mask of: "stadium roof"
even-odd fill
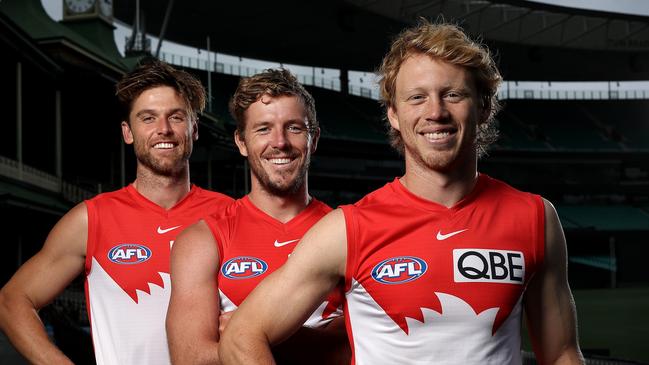
[[[166,34],[167,39],[184,44],[205,48],[207,36],[211,38],[211,48],[216,51],[247,57],[326,67],[370,70],[376,67],[385,51],[389,39],[407,24],[413,23],[420,17],[431,19],[442,18],[459,23],[469,32],[480,35],[489,41],[546,47],[633,52],[649,52],[649,11],[631,9],[591,8],[560,6],[556,3],[566,4],[575,0],[548,0],[526,1],[502,0],[354,0],[318,1],[286,0],[281,2],[192,0],[194,1],[174,1]],[[146,16],[146,31],[153,34],[160,33],[168,1],[140,0],[141,10]],[[132,25],[135,15],[135,0],[115,2],[115,17]],[[629,1],[608,1],[622,6]]]
[[[541,0],[533,1],[497,0],[443,0],[431,1],[409,0],[347,0],[360,7],[403,21],[411,21],[421,17],[432,19],[439,17],[459,20],[466,30],[482,35],[489,40],[514,43],[559,47],[617,50],[649,50],[649,18],[646,4],[642,2],[612,1]]]

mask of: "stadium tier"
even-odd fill
[[[564,225],[564,229],[592,229],[602,231],[645,231],[649,230],[649,213],[644,209],[623,205],[616,205],[610,206],[602,205],[586,204],[577,206],[561,205],[557,206],[557,210],[563,222],[569,222],[571,226]]]
[[[598,152],[638,151],[647,151],[649,147],[649,126],[642,117],[646,112],[646,101],[579,101],[569,100],[553,101],[507,100],[503,111],[498,117],[503,136],[498,145],[501,149],[575,151]]]

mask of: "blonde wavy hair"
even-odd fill
[[[471,73],[476,84],[477,91],[486,120],[482,123],[478,123],[477,139],[476,143],[478,156],[484,155],[489,147],[498,137],[498,131],[495,122],[495,116],[500,109],[500,104],[497,98],[497,91],[502,79],[499,71],[487,47],[471,39],[456,25],[445,23],[433,24],[422,18],[417,26],[404,30],[395,38],[378,71],[380,82],[381,102],[387,112],[388,107],[395,108],[395,87],[397,75],[402,64],[409,57],[416,54],[426,54],[433,58],[442,60],[451,64],[467,68]],[[387,122],[390,144],[399,152],[403,154],[404,150],[403,140],[399,131],[393,128]]]

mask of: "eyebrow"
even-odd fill
[[[309,123],[303,119],[297,118],[298,119],[293,118],[295,119],[289,119],[284,122],[287,124],[301,124],[307,126],[308,126]]]
[[[471,94],[471,87],[464,85],[454,85],[450,83],[439,86],[439,90],[445,91],[452,90],[456,90],[463,93],[467,94]],[[425,87],[417,86],[411,87],[401,91],[404,96],[416,93],[422,92],[426,93],[429,91]]]
[[[284,124],[300,124],[305,126],[308,127],[309,125],[308,121],[304,121],[303,119],[297,118],[292,118],[286,120],[281,123]],[[271,121],[262,120],[251,122],[249,124],[251,128],[253,128],[261,126],[267,126],[275,123]]]
[[[135,117],[140,117],[145,114],[148,114],[157,115],[160,113],[156,110],[152,109],[143,109],[136,113]],[[176,108],[168,111],[164,111],[163,114],[166,112],[170,115],[177,113],[181,113],[185,115],[185,116],[188,115],[188,111],[182,108]]]

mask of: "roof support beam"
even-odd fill
[[[155,57],[158,58],[159,56],[160,51],[162,43],[163,42],[167,26],[170,15],[173,5],[174,0],[169,0],[167,6],[163,22],[161,28],[159,39],[155,54]]]
[[[520,42],[525,41],[530,39],[551,29],[557,26],[563,25],[564,24],[574,16],[572,15],[568,15],[553,24],[551,24],[533,33],[519,39]]]
[[[585,36],[609,24],[610,20],[603,20],[601,23],[589,29],[586,27],[585,31],[584,31],[577,35],[571,38],[564,40],[563,39],[559,46],[564,46],[569,44],[584,37]]]
[[[483,34],[487,34],[494,31],[499,29],[516,21],[521,20],[533,12],[533,9],[528,9],[528,10],[521,14],[512,18],[502,22],[499,24],[495,26],[481,31]]]

